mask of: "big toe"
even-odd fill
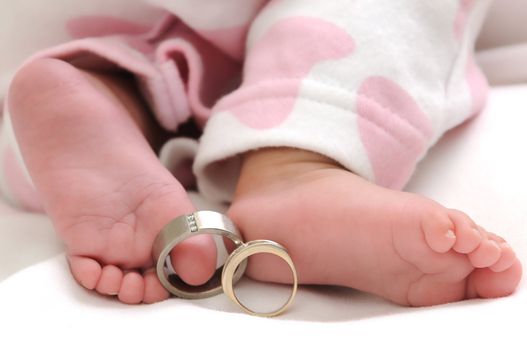
[[[170,254],[171,261],[175,271],[182,280],[191,285],[200,285],[208,281],[212,276],[216,270],[217,250],[214,239],[209,235],[198,235],[187,239],[176,246]]]
[[[522,272],[522,267],[520,261],[516,259],[512,265],[506,270],[499,272],[495,272],[488,268],[474,270],[469,277],[467,288],[467,297],[472,298],[476,297],[487,298],[495,298],[509,295],[515,290],[521,278]]]

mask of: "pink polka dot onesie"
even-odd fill
[[[103,3],[68,1],[68,8],[53,6],[59,0],[51,0],[42,5],[41,16],[53,23],[45,39],[32,37],[36,53],[29,60],[41,57],[56,57],[82,68],[126,71],[134,75],[144,98],[160,124],[172,132],[191,118],[204,130],[199,142],[186,139],[171,140],[163,147],[160,157],[167,167],[175,169],[181,160],[195,156],[193,168],[201,192],[211,200],[230,201],[235,187],[243,153],[258,148],[287,146],[313,151],[329,157],[351,171],[382,186],[400,189],[407,183],[417,163],[444,132],[477,114],[484,105],[487,82],[473,60],[473,45],[491,0],[443,0],[439,1],[403,0],[274,0],[161,0],[139,1],[114,0]],[[5,107],[0,140],[0,190],[12,202],[31,210],[40,210],[38,196],[33,189],[11,127],[9,112]],[[51,46],[43,50],[44,41]]]

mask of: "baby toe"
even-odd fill
[[[490,269],[476,269],[469,277],[467,283],[467,292],[469,297],[494,298],[509,295],[515,290],[521,279],[522,271],[522,267],[519,260],[515,259],[512,265],[507,269],[501,272],[495,272]]]
[[[154,269],[150,269],[144,273],[144,277],[145,289],[144,295],[143,302],[149,304],[159,302],[164,300],[169,297],[169,292],[163,287],[158,278],[156,274]]]
[[[188,238],[175,247],[170,254],[170,256],[175,272],[187,283],[191,285],[200,285],[208,281],[212,276],[216,270],[217,250],[215,242],[211,235],[202,234]]]
[[[123,272],[117,267],[113,265],[107,265],[102,268],[101,276],[95,289],[101,294],[106,295],[118,295],[123,277]]]
[[[69,255],[68,258],[70,269],[75,280],[84,287],[91,290],[95,288],[100,278],[102,270],[100,264],[93,259],[79,256],[73,256]]]
[[[466,254],[471,252],[475,250],[480,244],[483,238],[483,236],[480,232],[476,227],[475,223],[464,213],[460,211],[456,210],[449,210],[449,216],[452,220],[454,222],[456,235],[456,241],[452,249],[457,252]]]
[[[143,278],[139,273],[132,271],[124,275],[118,295],[119,300],[127,304],[136,304],[140,303],[143,299],[145,286]]]
[[[496,263],[500,259],[501,253],[501,249],[497,242],[490,239],[484,238],[476,250],[475,250],[467,255],[472,265],[477,268],[483,268],[488,267]]]
[[[508,243],[502,241],[499,245],[501,249],[501,255],[498,261],[489,267],[491,271],[497,272],[501,272],[506,270],[512,266],[516,260],[516,255],[513,250]]]
[[[506,243],[505,239],[504,239],[498,235],[490,232],[486,231],[480,227],[486,234],[488,238],[493,240],[497,242],[498,243]]]
[[[443,210],[438,211],[437,209],[429,211],[422,220],[421,226],[427,243],[431,249],[438,253],[444,253],[450,250],[454,245],[456,241],[456,234],[454,231],[454,225],[447,215],[444,215]]]

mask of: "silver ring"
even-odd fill
[[[154,260],[156,263],[156,271],[161,284],[172,294],[182,298],[191,299],[197,299],[210,297],[222,293],[222,289],[221,280],[222,268],[218,268],[211,279],[203,285],[197,286],[192,286],[185,283],[176,275],[169,275],[166,268],[166,259],[171,250],[178,244],[190,237],[201,234],[213,234],[222,236],[228,238],[238,247],[242,246],[243,242],[239,233],[234,225],[225,215],[211,211],[198,211],[191,214],[177,217],[166,225],[155,239],[152,252]],[[233,283],[236,283],[242,276],[245,271],[248,262],[245,259],[239,266],[234,274]]]

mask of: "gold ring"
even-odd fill
[[[225,262],[221,278],[221,282],[224,291],[232,301],[239,305],[243,310],[252,315],[258,316],[271,317],[276,316],[284,312],[292,303],[297,291],[298,280],[296,270],[292,260],[287,251],[283,246],[273,241],[267,240],[254,240],[243,244],[234,250],[229,256]],[[268,253],[273,254],[283,259],[289,266],[292,272],[293,278],[293,288],[288,300],[277,310],[269,312],[257,312],[250,309],[241,303],[234,292],[233,286],[235,282],[234,277],[239,265],[246,263],[246,259],[250,256],[259,253]]]

